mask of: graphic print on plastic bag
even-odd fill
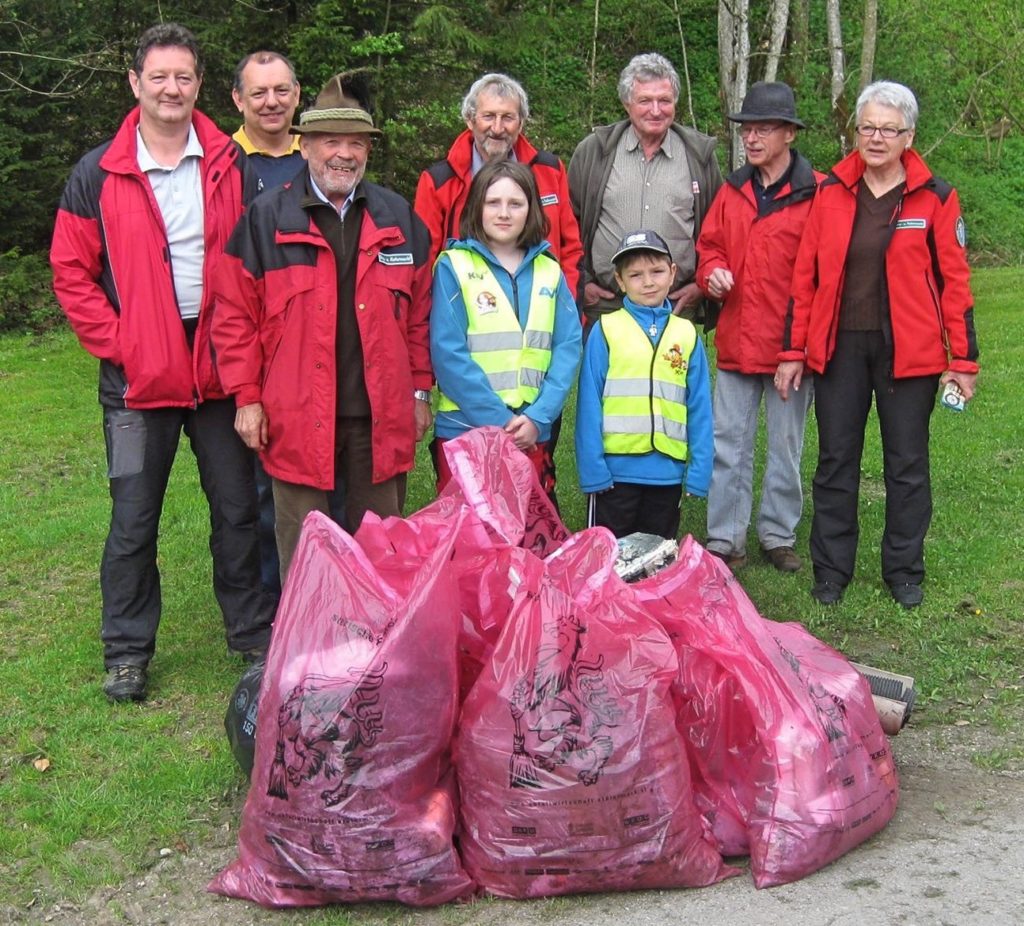
[[[377,709],[388,663],[384,662],[377,668],[371,668],[364,672],[358,667],[349,667],[347,679],[308,674],[289,693],[278,712],[278,735],[275,747],[275,757],[269,773],[267,795],[287,800],[289,782],[294,786],[306,785],[321,775],[325,784],[337,779],[337,784],[319,794],[326,808],[335,806],[348,796],[351,790],[350,778],[363,764],[363,751],[372,747],[383,730],[381,711]],[[289,751],[295,764],[287,764]]]
[[[514,727],[509,779],[511,788],[540,787],[536,766],[550,772],[563,765],[576,773],[577,780],[584,786],[595,785],[614,748],[608,729],[616,726],[623,712],[609,692],[603,677],[604,654],[590,661],[584,657],[582,640],[586,630],[575,613],[567,613],[544,625],[544,641],[537,649],[534,668],[516,682],[509,705]]]

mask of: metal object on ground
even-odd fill
[[[869,682],[875,706],[884,732],[890,736],[895,736],[909,720],[916,698],[913,678],[864,665],[851,662],[852,666],[860,672]]]
[[[677,558],[679,546],[677,542],[657,535],[636,532],[618,539],[619,554],[614,567],[618,576],[628,583],[653,575]]]

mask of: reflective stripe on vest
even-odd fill
[[[609,364],[603,395],[603,446],[606,453],[623,454],[641,454],[657,450],[679,461],[687,460],[686,405],[686,379],[689,358],[696,344],[696,331],[692,323],[671,315],[657,345],[652,345],[646,333],[624,308],[601,317],[600,324],[608,346]]]
[[[555,260],[544,254],[535,256],[526,329],[521,328],[516,311],[484,258],[474,251],[463,249],[445,250],[459,283],[468,318],[467,343],[471,358],[484,372],[491,387],[509,408],[516,409],[536,399],[550,364],[557,294],[562,270]],[[454,411],[459,409],[452,399],[441,393],[439,411]]]

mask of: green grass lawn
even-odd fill
[[[97,569],[109,512],[95,365],[66,331],[37,340],[22,336],[0,339],[0,805],[0,896],[22,905],[34,896],[78,895],[138,873],[153,863],[161,848],[204,845],[225,822],[234,825],[246,784],[229,751],[221,722],[228,697],[244,666],[226,651],[221,620],[211,592],[207,518],[190,451],[183,445],[171,481],[161,529],[164,616],[151,673],[151,699],[141,705],[110,706],[103,698]],[[1024,319],[1018,309],[1024,270],[979,270],[974,281],[983,367],[978,396],[963,415],[936,409],[931,442],[935,514],[927,546],[926,598],[923,607],[908,613],[893,604],[879,576],[878,551],[883,519],[883,490],[877,426],[869,424],[861,493],[861,544],[856,576],[840,606],[823,610],[807,595],[811,574],[779,575],[755,556],[739,578],[764,615],[777,620],[798,620],[851,658],[916,677],[922,701],[914,723],[985,725],[1001,735],[1002,748],[975,756],[979,764],[1024,768],[1024,734],[1020,729],[1024,657],[1024,439]],[[569,408],[559,449],[560,499],[570,528],[582,527],[584,503],[575,485]],[[410,484],[411,508],[429,501],[433,485],[428,461],[423,458]],[[703,539],[704,504],[684,501],[683,530]],[[810,421],[804,467],[807,486],[815,460],[816,435]],[[349,922],[347,913],[326,911],[317,922]],[[806,524],[797,547],[806,555]]]

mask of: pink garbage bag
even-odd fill
[[[496,427],[480,427],[443,444],[443,449],[454,477],[441,496],[453,493],[463,500],[487,528],[495,545],[521,546],[543,558],[559,546],[569,535],[557,512],[539,483],[532,465],[502,430]]]
[[[671,642],[654,619],[642,610],[612,570],[618,546],[609,532],[598,529],[576,535],[545,561],[542,573],[522,584],[492,652],[463,707],[455,751],[461,798],[460,848],[467,871],[492,895],[521,898],[571,893],[707,885],[730,874],[707,836],[693,802],[685,745],[676,728],[671,690],[679,670]]]
[[[727,568],[688,537],[675,564],[631,587],[669,633],[679,653],[681,685],[679,723],[687,738],[693,765],[697,806],[711,823],[720,848],[727,855],[748,853],[757,888],[795,881],[834,860],[883,828],[894,814],[898,799],[898,778],[887,738],[881,728],[867,681],[841,656],[796,624],[780,624],[763,619]]]
[[[403,563],[397,555],[378,570],[360,546],[325,516],[315,513],[307,517],[282,598],[260,695],[255,762],[239,833],[239,857],[213,880],[209,890],[273,907],[304,906],[371,900],[395,900],[417,906],[443,903],[473,890],[452,844],[456,810],[449,751],[457,710],[457,590],[446,566],[460,519],[434,531],[430,552]],[[381,576],[389,573],[398,590]]]

